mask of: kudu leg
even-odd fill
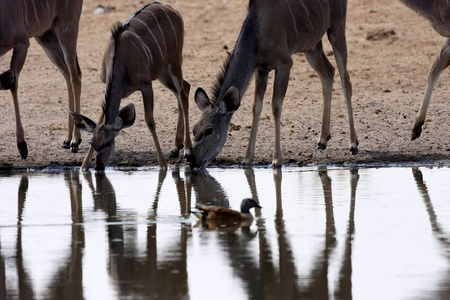
[[[174,158],[179,157],[179,153],[184,147],[185,157],[190,156],[192,145],[189,133],[189,97],[190,85],[187,81],[183,80],[181,67],[176,66],[179,64],[169,64],[165,71],[163,71],[159,79],[161,83],[171,90],[177,98],[178,108],[178,118],[175,141],[174,146],[170,153],[169,157]]]
[[[81,81],[81,70],[78,63],[76,48],[76,32],[71,31],[60,33],[51,29],[36,39],[43,48],[47,55],[58,68],[63,75],[66,83],[69,101],[69,108],[73,111],[79,113],[80,109]],[[68,133],[62,145],[63,148],[68,149],[70,148],[70,152],[74,153],[78,153],[78,146],[81,141],[81,136],[80,132],[73,122],[70,116],[68,114]]]
[[[350,133],[349,134],[349,149],[352,154],[358,154],[358,142],[356,132],[354,126],[354,118],[351,100],[352,96],[352,86],[349,75],[347,69],[347,48],[345,32],[345,26],[343,25],[340,27],[331,29],[328,33],[328,37],[332,45],[334,54],[339,72],[341,80],[341,84],[343,91],[344,96],[346,100],[347,108],[347,113]]]
[[[322,42],[319,42],[315,49],[305,53],[307,60],[313,69],[316,71],[320,78],[322,83],[323,99],[323,113],[321,133],[318,141],[317,148],[320,149],[326,149],[327,141],[331,138],[330,131],[330,124],[331,104],[333,81],[335,71],[332,65],[326,57],[323,51]]]
[[[251,133],[249,138],[248,145],[245,157],[243,163],[244,166],[249,166],[252,164],[254,157],[255,146],[260,116],[263,106],[263,101],[267,86],[269,72],[262,70],[257,70],[255,77],[255,92],[253,108],[252,110],[253,114],[252,124],[251,129]]]
[[[274,168],[281,167],[282,163],[281,150],[281,115],[283,102],[287,89],[289,81],[290,71],[293,63],[291,58],[289,57],[275,72],[274,87],[272,103],[272,113],[274,118],[275,134],[275,141],[274,145],[272,165]]]
[[[420,137],[423,125],[425,121],[426,114],[431,98],[432,93],[435,85],[440,75],[450,64],[450,39],[447,39],[443,46],[439,55],[436,59],[429,72],[428,77],[428,81],[423,101],[418,114],[415,121],[414,127],[413,127],[411,140],[414,140]]]
[[[29,43],[28,39],[25,41],[16,43],[13,50],[10,67],[14,76],[15,76],[13,84],[10,90],[12,95],[14,105],[16,128],[16,137],[17,145],[20,155],[22,159],[26,159],[28,155],[28,149],[27,144],[24,137],[24,131],[21,120],[20,113],[18,97],[18,79],[26,58]]]
[[[159,165],[163,169],[167,168],[167,163],[165,158],[162,152],[158,139],[156,131],[156,126],[154,118],[154,98],[153,91],[151,83],[149,86],[142,90],[143,99],[145,114],[145,121],[152,135],[157,153]]]

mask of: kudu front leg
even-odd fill
[[[178,118],[176,132],[175,144],[169,155],[170,158],[179,158],[180,152],[184,147],[184,155],[186,159],[190,156],[191,152],[192,145],[189,133],[189,118],[188,114],[189,108],[189,98],[190,84],[186,81],[182,79],[182,88],[180,92],[176,93],[177,97],[178,105]]]
[[[263,101],[267,86],[269,72],[261,70],[256,72],[255,81],[255,92],[253,108],[252,110],[253,114],[252,124],[251,128],[251,132],[245,157],[243,163],[244,166],[251,166],[254,158],[255,146],[258,128],[260,116],[262,109],[263,105]]]
[[[91,144],[89,148],[89,149],[84,158],[81,166],[81,170],[84,172],[89,172],[89,171],[91,164],[92,158],[94,153],[94,149]],[[104,111],[102,110],[99,117],[97,121],[97,124],[99,124],[103,123],[104,117]]]
[[[281,117],[283,101],[286,93],[289,81],[290,71],[292,64],[292,60],[290,57],[275,73],[274,87],[272,103],[272,112],[274,119],[274,126],[275,140],[273,154],[272,167],[277,168],[282,166],[281,145]]]
[[[415,121],[414,127],[413,127],[411,140],[414,140],[420,137],[422,131],[422,127],[425,121],[426,114],[431,98],[432,93],[435,85],[440,75],[450,64],[450,39],[447,39],[443,46],[439,55],[436,59],[429,72],[428,77],[428,81],[423,101],[418,114]]]
[[[351,101],[352,95],[352,85],[350,79],[347,69],[347,48],[345,32],[345,25],[339,26],[341,27],[331,29],[328,34],[328,37],[332,45],[335,58],[338,68],[341,80],[341,83],[347,107],[347,114],[349,125],[349,147],[351,154],[358,154],[358,144],[359,144],[354,126],[354,121],[352,105]]]

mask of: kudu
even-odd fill
[[[441,35],[447,38],[443,45],[440,53],[434,62],[428,74],[428,81],[423,101],[415,121],[414,127],[413,127],[411,140],[414,140],[420,137],[425,120],[426,114],[434,87],[440,75],[450,64],[450,1],[446,0],[430,0],[426,1],[420,0],[400,0],[406,5],[429,20],[433,28]]]
[[[183,80],[182,71],[182,52],[184,37],[184,28],[183,21],[179,13],[172,8],[157,2],[153,2],[139,9],[124,22],[116,24],[112,30],[112,35],[107,46],[103,59],[102,74],[102,81],[106,83],[105,99],[103,105],[103,112],[97,124],[88,118],[74,112],[70,112],[75,123],[80,130],[88,131],[93,133],[91,144],[96,153],[96,170],[103,170],[110,160],[114,151],[114,141],[119,131],[130,126],[134,123],[135,113],[134,105],[130,104],[119,111],[121,99],[126,97],[138,90],[142,92],[145,114],[145,121],[152,135],[157,152],[160,168],[167,168],[167,163],[160,147],[156,132],[153,109],[154,105],[154,99],[152,81],[157,79],[175,94],[178,100],[178,120],[176,132],[175,145],[170,154],[177,157],[181,149],[185,146],[185,156],[190,155],[191,143],[189,132],[188,107],[189,83]],[[84,170],[89,168],[92,149],[87,154],[82,166]]]
[[[1,0],[0,5],[0,57],[13,48],[9,71],[0,74],[0,90],[10,89],[13,98],[16,124],[16,135],[17,145],[22,159],[26,159],[28,155],[28,149],[20,116],[18,97],[18,79],[26,58],[28,48],[30,44],[29,39],[34,37],[44,50],[53,63],[57,66],[66,80],[69,102],[69,109],[79,112],[80,108],[81,78],[81,72],[78,61],[76,48],[79,22],[83,0],[40,0]],[[78,152],[78,146],[81,141],[80,133],[69,116],[68,121],[68,133],[62,146],[74,153]]]
[[[326,32],[333,48],[334,54],[340,74],[342,86],[347,104],[348,119],[350,127],[350,151],[356,155],[358,142],[354,128],[353,114],[351,103],[352,89],[349,75],[347,71],[347,51],[345,31],[347,1],[318,0],[314,1],[295,0],[273,1],[250,0],[248,14],[242,26],[235,48],[228,58],[213,90],[213,102],[209,99],[204,90],[200,88],[195,92],[195,100],[203,115],[193,127],[194,144],[190,160],[191,168],[205,168],[218,155],[226,141],[231,118],[240,105],[241,100],[253,73],[256,72],[256,82],[251,133],[243,165],[250,165],[253,161],[258,124],[267,85],[269,71],[275,70],[272,110],[275,128],[275,141],[272,164],[275,168],[281,166],[280,121],[283,101],[289,81],[290,70],[293,64],[291,56],[298,52],[304,52],[309,63],[319,75],[322,81],[324,102],[321,134],[318,143],[318,149],[325,149],[327,142],[330,138],[330,115],[334,68],[324,54],[321,39]]]

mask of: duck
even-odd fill
[[[240,208],[240,212],[229,208],[222,207],[216,206],[212,206],[199,203],[196,204],[196,208],[201,211],[192,211],[193,214],[198,218],[203,221],[209,221],[232,222],[236,222],[253,221],[253,216],[250,212],[250,208],[262,208],[254,199],[250,198],[246,198],[242,200]]]

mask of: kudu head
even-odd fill
[[[118,115],[113,124],[104,124],[104,122],[97,124],[90,119],[82,115],[69,110],[70,116],[79,130],[94,133],[90,143],[95,151],[96,161],[95,171],[103,171],[110,161],[114,151],[115,138],[121,130],[132,126],[135,120],[135,109],[134,104],[130,103],[119,111]]]
[[[195,101],[202,114],[199,120],[193,127],[194,143],[189,161],[191,169],[201,169],[206,168],[211,161],[218,155],[225,143],[228,135],[228,131],[233,113],[239,108],[240,102],[239,92],[237,88],[232,85],[220,98],[216,99],[215,103],[212,103],[203,89],[199,88],[195,94]]]

